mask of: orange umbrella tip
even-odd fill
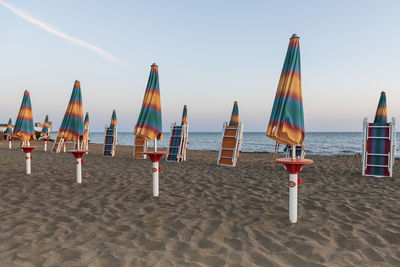
[[[154,63],[150,66],[153,67],[157,67],[159,66],[155,63]]]
[[[24,93],[25,95],[29,95],[29,91],[27,90],[25,90]]]
[[[385,94],[385,91],[382,91],[381,94]]]
[[[297,34],[293,34],[291,38],[291,39],[294,38],[300,38]]]

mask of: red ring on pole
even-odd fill
[[[296,182],[292,181],[289,181],[289,187],[293,188],[294,187],[296,186]]]

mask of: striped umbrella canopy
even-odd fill
[[[387,112],[386,99],[386,95],[384,91],[382,91],[376,112],[374,123],[387,123]]]
[[[8,124],[6,130],[4,132],[5,135],[11,137],[13,132],[12,119],[13,118],[9,118]]]
[[[145,93],[143,101],[142,106],[134,132],[135,135],[140,136],[146,139],[147,141],[157,139],[161,141],[163,137],[162,128],[162,121],[161,110],[160,93],[158,71],[158,67],[155,63],[151,65],[151,69]]]
[[[22,141],[28,141],[32,138],[35,139],[33,121],[32,111],[30,98],[30,94],[28,90],[25,90],[22,102],[17,118],[14,128],[14,131],[12,135],[13,138],[19,139]]]
[[[84,129],[83,120],[82,122],[83,116],[82,97],[80,83],[77,79],[74,84],[74,85],[69,103],[58,133],[57,137],[62,138],[66,141],[70,141],[77,142],[82,137]]]
[[[186,123],[187,125],[187,105],[184,105],[182,116],[181,126],[182,125]]]
[[[47,136],[49,133],[49,126],[48,115],[46,115],[45,119],[41,132],[41,136]]]
[[[238,103],[236,100],[234,103],[232,112],[229,124],[229,126],[238,126],[239,124],[239,116]]]
[[[87,141],[89,137],[89,114],[87,111],[85,116],[84,123],[84,131],[82,140],[85,141]]]
[[[110,128],[115,128],[117,125],[117,121],[116,110],[113,110],[111,121],[110,126]]]
[[[281,144],[290,144],[288,145],[302,144],[304,139],[305,133],[302,96],[300,62],[300,54],[299,37],[294,33],[290,40],[288,49],[279,82],[274,102],[266,135]]]

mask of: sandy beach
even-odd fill
[[[315,164],[304,168],[300,175],[304,182],[299,188],[299,222],[292,225],[288,219],[288,175],[282,166],[273,163],[271,153],[242,153],[235,168],[216,166],[217,152],[188,151],[188,162],[172,163],[161,160],[160,197],[152,197],[151,160],[132,160],[131,155],[132,147],[119,146],[114,158],[106,158],[101,155],[102,145],[91,145],[83,167],[83,184],[75,183],[75,162],[72,155],[67,153],[55,154],[43,151],[43,144],[33,152],[31,176],[25,175],[24,153],[16,149],[8,150],[7,142],[3,142],[0,151],[0,266],[262,266],[400,266],[400,179],[400,161],[396,160],[393,178],[361,177],[361,156],[311,157]]]

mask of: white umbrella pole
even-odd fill
[[[292,145],[292,159],[295,159],[296,157],[296,145]]]
[[[159,196],[159,163],[157,162],[153,162],[153,170],[152,168],[153,174],[153,196]]]
[[[7,140],[9,141],[9,149],[12,149],[12,141],[11,140]]]
[[[47,151],[47,141],[44,141],[44,151]]]
[[[81,158],[76,158],[76,169],[77,183],[82,183],[82,165]]]
[[[154,141],[154,152],[157,152],[157,138],[155,138]]]
[[[64,141],[63,146],[64,154],[66,151],[66,142]]]
[[[31,174],[31,153],[26,153],[26,174],[29,174],[27,175]]]
[[[298,175],[296,174],[290,174],[289,177],[289,219],[292,223],[296,223],[297,221],[297,210],[298,190]]]

